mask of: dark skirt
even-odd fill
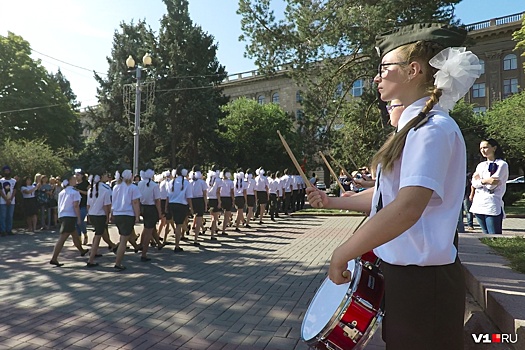
[[[32,216],[37,214],[38,210],[36,197],[31,197],[33,198],[23,198],[24,212],[27,217]]]
[[[208,205],[210,210],[215,213],[220,212],[220,208],[218,206],[218,199],[213,198],[209,198],[208,201]]]
[[[107,225],[107,216],[105,215],[89,215],[89,220],[93,227],[95,232],[95,235],[102,235],[106,229]]]
[[[267,204],[268,202],[268,195],[266,191],[257,191],[257,203],[258,205]]]
[[[133,232],[135,221],[135,216],[123,215],[115,215],[114,218],[115,225],[117,226],[120,235],[125,236],[129,236]]]
[[[202,217],[204,213],[205,209],[205,202],[203,197],[195,197],[197,198],[192,198],[192,202],[194,214],[197,216],[195,217]]]
[[[221,197],[221,206],[224,211],[231,211],[233,205],[231,197]]]
[[[255,205],[255,195],[247,195],[247,207],[254,207]]]
[[[175,224],[179,225],[183,224],[188,214],[188,206],[184,204],[176,203],[169,203],[169,210],[170,210],[174,220]]]
[[[235,205],[238,211],[239,210],[243,210],[245,206],[245,200],[244,196],[238,196],[236,197],[235,198]]]
[[[148,229],[152,229],[155,228],[157,223],[159,219],[158,212],[156,206],[157,205],[141,205],[142,209],[142,213],[144,224],[144,228]]]
[[[59,219],[61,224],[60,229],[60,234],[67,233],[71,233],[76,234],[76,229],[77,217],[62,217]]]
[[[385,317],[383,321],[383,339],[386,343],[389,350],[418,350],[422,349],[431,350],[462,350],[464,338],[464,314],[466,293],[464,276],[460,260],[456,259],[454,263],[448,265],[434,266],[403,266],[393,265],[382,262],[381,267],[385,280]]]

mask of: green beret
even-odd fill
[[[464,29],[445,24],[435,23],[421,23],[419,24],[407,25],[379,35],[376,38],[376,49],[381,58],[387,53],[399,47],[419,41],[429,41],[437,43],[443,46],[443,48],[450,47],[458,47],[463,45],[468,32]]]

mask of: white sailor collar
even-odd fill
[[[398,124],[397,130],[400,130],[414,118],[418,116],[418,115],[425,106],[426,102],[428,101],[430,97],[426,96],[414,102],[410,105],[406,107],[402,113],[400,118]],[[436,104],[432,109],[433,110],[445,111],[441,107]]]

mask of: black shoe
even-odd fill
[[[180,252],[184,251],[183,248],[179,247],[175,247],[173,251],[176,252]]]
[[[193,242],[193,245],[196,246],[200,246],[200,243],[198,242]]]
[[[63,263],[59,263],[58,261],[54,261],[52,260],[48,263],[57,267],[60,267],[64,265]]]
[[[259,221],[258,224],[261,225],[264,223],[261,221]]]
[[[215,237],[210,237],[210,240],[215,241],[218,239]]]
[[[142,247],[140,246],[137,247],[139,248],[134,249],[134,252],[137,253],[140,251],[142,251]]]
[[[122,265],[114,265],[114,268],[119,271],[122,271],[126,269],[126,267]]]
[[[248,224],[246,224],[245,226],[246,228],[250,228],[252,227]]]
[[[87,249],[85,250],[80,254],[82,257],[86,255],[87,253],[88,255],[89,249]]]
[[[116,255],[118,248],[118,244],[112,249],[111,249],[113,253],[115,253]]]
[[[142,257],[140,258],[141,262],[147,262],[151,261],[151,258],[146,257]]]
[[[184,236],[180,238],[182,239],[181,240],[187,241],[188,239],[188,238]]]
[[[221,234],[221,235],[225,236],[229,236],[228,235],[227,233],[223,231]]]
[[[92,263],[88,262],[86,265],[86,267],[95,267],[99,265],[98,263]]]
[[[276,221],[275,218],[270,218],[272,219],[270,220],[275,222]]]
[[[104,255],[100,254],[96,254],[95,257],[101,257]]]
[[[237,232],[241,232],[242,231],[238,228],[235,228],[236,233]]]

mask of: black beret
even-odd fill
[[[421,23],[419,24],[407,25],[376,36],[376,48],[381,58],[387,53],[399,47],[419,41],[430,41],[440,44],[443,48],[450,47],[458,47],[463,45],[467,35],[467,30],[446,24],[436,23]]]

